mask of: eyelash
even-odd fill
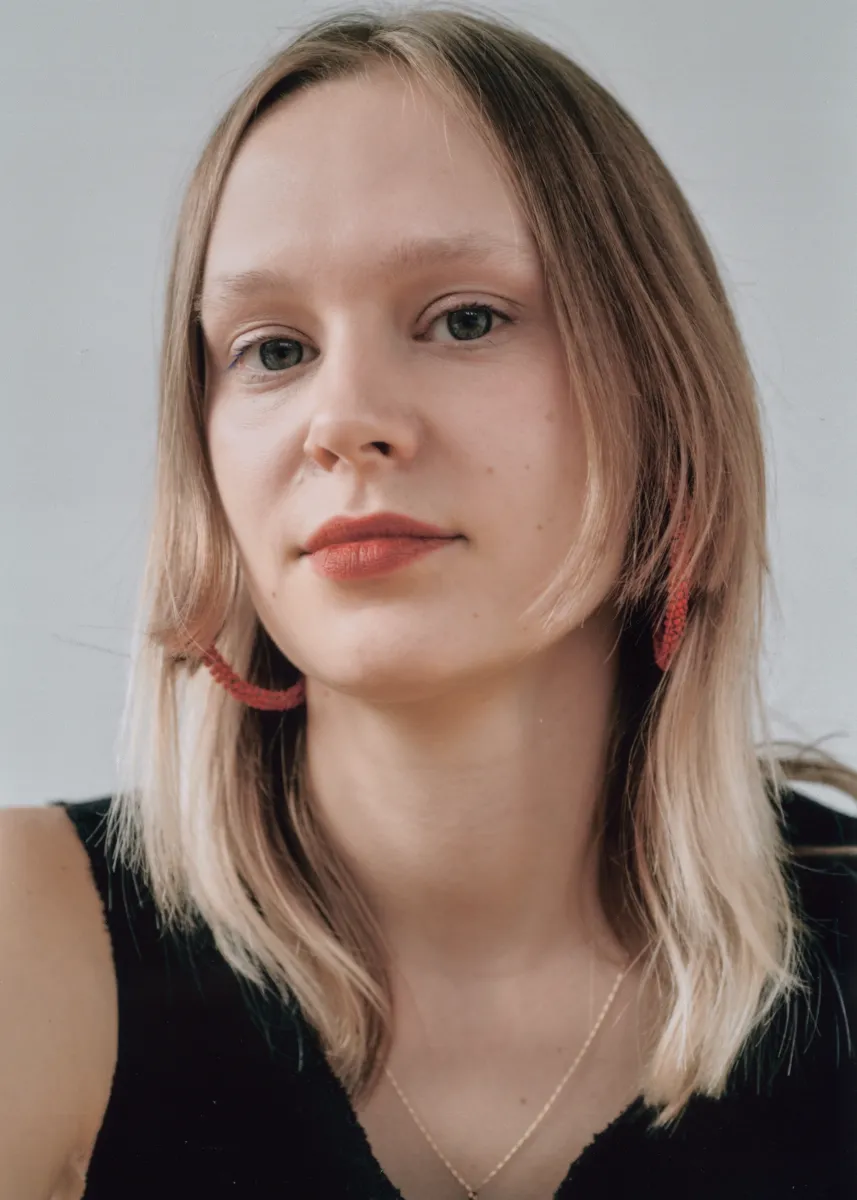
[[[505,325],[514,325],[516,321],[491,304],[476,302],[459,302],[437,314],[430,323],[430,327],[437,321],[451,313],[472,310],[486,310],[491,312],[494,317],[500,317]],[[256,336],[237,347],[227,369],[231,370],[240,364],[248,352],[257,346],[269,341],[288,341],[303,345],[300,339],[269,334],[261,334]],[[249,370],[250,377],[256,379],[267,379],[290,373],[297,368],[288,368],[281,371],[257,371]],[[490,333],[484,337],[472,340],[476,346],[490,339]],[[456,344],[463,345],[469,344],[466,340]]]

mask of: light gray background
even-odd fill
[[[214,121],[261,59],[325,6],[268,0],[4,1],[0,14],[0,311],[3,340],[0,403],[0,807],[93,796],[113,788],[115,735],[126,682],[132,613],[143,556],[153,464],[157,346],[169,237],[183,184]],[[857,396],[857,6],[853,0],[595,0],[493,5],[572,54],[625,102],[673,169],[713,242],[741,321],[761,387],[770,452],[771,540],[781,611],[769,612],[764,680],[778,735],[818,738],[852,765],[857,764]],[[820,788],[818,797],[839,805],[835,794]]]

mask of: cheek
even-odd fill
[[[584,500],[587,469],[587,458],[581,421],[576,407],[570,398],[565,378],[557,372],[532,381],[527,389],[520,388],[512,402],[502,406],[495,412],[493,421],[478,431],[472,442],[488,485],[487,491],[519,535],[538,534],[541,542],[554,529],[566,537],[572,533]]]
[[[254,574],[263,566],[262,557],[269,539],[265,535],[282,485],[280,477],[282,461],[277,451],[274,438],[265,436],[260,430],[241,425],[215,413],[208,422],[208,441],[214,479],[226,517],[241,555]]]
[[[510,412],[502,436],[492,439],[493,445],[484,449],[486,506],[483,528],[488,537],[484,547],[498,565],[504,580],[503,588],[511,605],[525,605],[553,578],[577,539],[586,493],[587,459],[581,421],[561,381],[551,391],[546,388],[524,411]]]

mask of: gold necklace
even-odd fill
[[[385,1072],[409,1113],[435,1152],[466,1192],[467,1200],[478,1200],[479,1192],[510,1159],[532,1134],[550,1109],[561,1091],[582,1059],[604,1020],[622,981],[630,968],[630,965],[620,972],[595,1024],[578,1055],[540,1113],[518,1141],[501,1161],[476,1188],[472,1188],[462,1177],[443,1154],[421,1122],[390,1071],[385,1065]]]

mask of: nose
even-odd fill
[[[414,459],[418,446],[418,421],[407,399],[407,386],[402,377],[377,362],[370,368],[367,363],[364,340],[364,352],[359,363],[347,353],[335,364],[328,358],[328,372],[316,380],[320,398],[312,414],[303,447],[304,455],[329,472],[342,463],[362,473]]]
[[[379,466],[385,460],[410,460],[416,452],[416,440],[414,432],[392,414],[387,416],[345,414],[326,412],[313,419],[303,448],[305,455],[326,470],[331,471],[342,461],[357,470],[364,470]]]

